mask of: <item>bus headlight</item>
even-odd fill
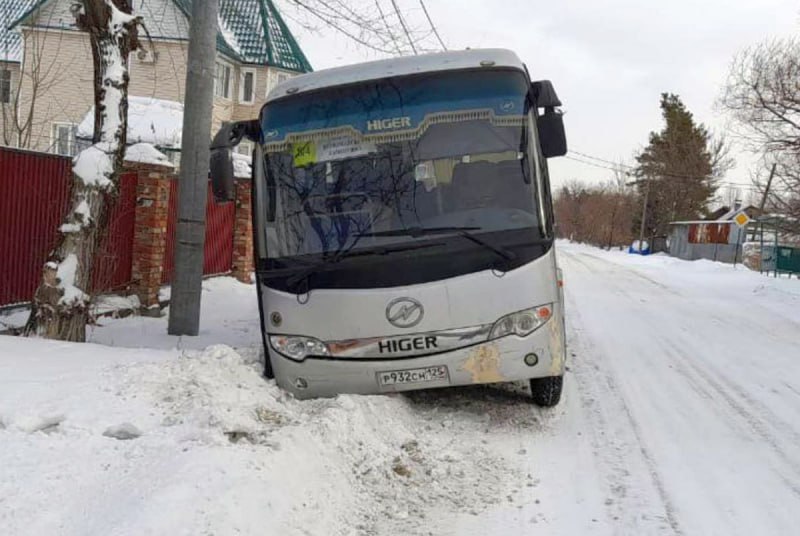
[[[325,343],[314,338],[302,336],[272,335],[269,338],[271,347],[277,352],[282,355],[293,360],[300,361],[304,360],[307,356],[326,356],[330,355],[329,349]]]
[[[494,324],[489,337],[490,340],[499,338],[507,335],[514,334],[521,337],[528,335],[546,323],[552,317],[552,304],[547,304],[514,313],[501,318]]]

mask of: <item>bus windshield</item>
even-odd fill
[[[543,209],[537,186],[538,158],[530,149],[531,132],[525,75],[517,71],[468,71],[375,81],[289,97],[267,104],[262,112],[267,190],[273,198],[267,223],[267,256],[284,258],[309,255],[322,257],[366,247],[385,246],[413,241],[428,229],[463,231],[493,239],[505,232],[525,230],[531,240],[542,239]],[[480,247],[468,241],[464,247]]]

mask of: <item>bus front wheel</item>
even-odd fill
[[[543,407],[552,407],[558,404],[560,400],[563,384],[563,376],[550,376],[552,377],[536,378],[530,380],[531,391],[534,404]]]

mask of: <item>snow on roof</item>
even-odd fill
[[[308,72],[313,71],[310,64],[272,0],[226,0],[220,4],[216,44],[217,50],[230,57],[244,63],[267,65],[298,72]],[[0,0],[0,20],[3,24],[0,30],[0,60],[3,56],[2,47],[2,34],[9,27],[13,27],[27,20],[36,10],[52,0]],[[191,18],[192,0],[172,0],[187,18]],[[2,20],[6,15],[6,9],[9,13],[7,22]],[[18,34],[14,32],[15,37],[18,49]]]
[[[3,0],[0,4],[0,61],[21,62],[21,36],[19,30],[9,29],[10,24],[33,7],[35,0]]]
[[[395,76],[400,76],[426,72],[478,68],[490,62],[490,67],[507,67],[524,69],[524,65],[518,56],[512,51],[504,49],[472,49],[466,50],[426,54],[388,59],[350,65],[322,70],[294,77],[277,85],[267,97],[267,102],[285,96],[290,89],[295,94],[332,86],[337,86]]]
[[[125,161],[159,165],[170,167],[174,167],[169,160],[168,157],[159,151],[152,145],[148,143],[137,143],[126,148],[125,157]]]
[[[242,48],[238,42],[236,35],[232,32],[226,23],[221,14],[218,14],[218,26],[219,32],[227,45],[233,52],[239,56],[242,56]]]
[[[312,72],[311,66],[272,0],[227,0],[220,3],[219,10],[217,45],[218,50],[245,63],[268,65],[298,72]],[[173,0],[190,19],[192,0]]]
[[[131,96],[128,100],[128,144],[148,143],[161,148],[169,148],[180,149],[181,145],[183,118],[183,104],[173,101],[152,98]],[[79,124],[77,131],[77,137],[83,139],[92,139],[94,124],[94,106]]]

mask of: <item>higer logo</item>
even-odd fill
[[[380,353],[388,353],[407,352],[425,350],[429,350],[438,348],[437,337],[433,336],[421,336],[417,337],[379,341],[378,348]]]
[[[409,328],[417,325],[422,320],[424,313],[424,309],[421,303],[411,298],[402,297],[393,300],[387,305],[386,312],[386,319],[393,325],[400,328]]]
[[[407,117],[399,117],[384,119],[367,120],[367,131],[374,131],[403,128],[403,127],[411,127],[411,118],[406,116]]]

